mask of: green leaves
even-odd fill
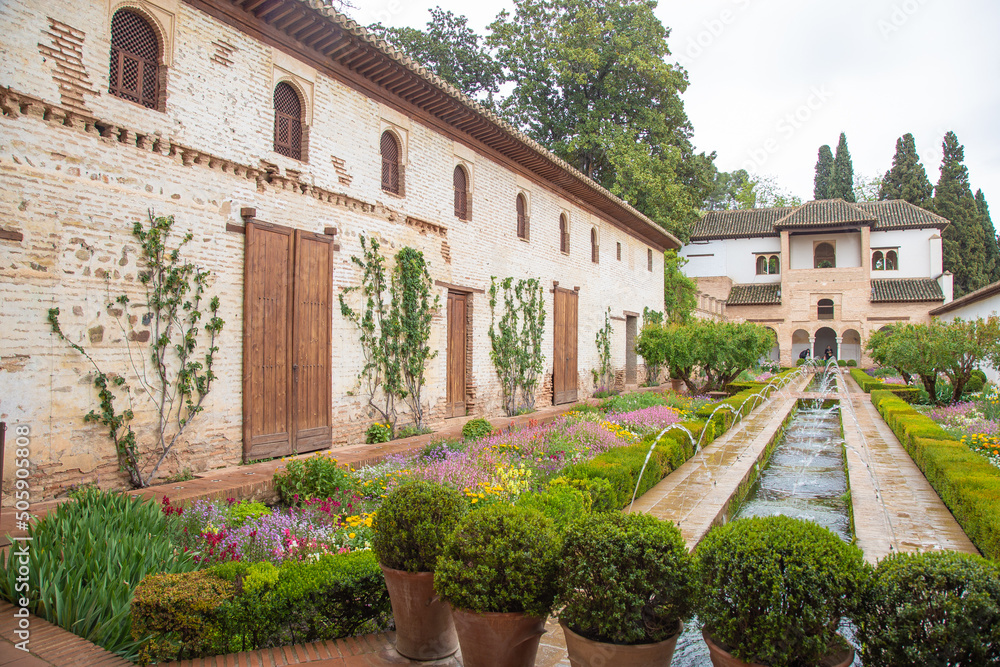
[[[595,373],[596,385],[595,392],[606,392],[612,389],[614,381],[614,374],[611,362],[611,337],[612,329],[610,321],[610,306],[605,313],[605,324],[596,332],[596,345],[598,354],[599,368]]]
[[[489,332],[491,344],[491,358],[500,381],[506,415],[513,416],[521,410],[534,408],[534,392],[540,375],[544,369],[544,356],[540,347],[544,330],[545,314],[542,286],[538,279],[519,279],[515,282],[510,277],[499,280],[492,276],[489,298],[491,313],[491,324]],[[497,322],[498,297],[502,294],[504,303],[501,316]]]
[[[432,482],[418,481],[395,488],[386,498],[375,515],[373,526],[375,532],[372,547],[379,562],[388,568],[413,572],[424,572],[433,571],[446,540],[467,510],[468,505],[459,491]]]

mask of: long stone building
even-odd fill
[[[930,322],[930,310],[952,300],[952,275],[943,270],[941,233],[949,223],[946,219],[903,201],[849,203],[839,199],[814,201],[792,207],[708,212],[696,225],[681,255],[689,260],[684,272],[697,280],[702,304],[709,302],[709,313],[723,307],[726,319],[757,322],[772,329],[776,337],[771,357],[783,365],[792,365],[801,353],[822,357],[828,347],[840,359],[868,363],[862,345],[870,333],[894,322]]]
[[[213,274],[207,293],[220,296],[223,329],[215,362],[217,378],[202,412],[161,470],[164,475],[359,441],[374,417],[357,390],[362,358],[357,329],[340,312],[336,295],[359,282],[360,235],[379,239],[387,257],[407,245],[424,252],[441,306],[433,319],[426,402],[432,428],[451,418],[501,414],[499,385],[490,357],[490,277],[539,277],[545,288],[545,370],[536,401],[541,406],[588,395],[598,361],[595,337],[610,307],[614,364],[624,382],[635,382],[639,369],[631,344],[644,306],[662,310],[663,251],[680,244],[649,219],[469,99],[320,2],[310,0],[11,0],[0,4],[0,183],[0,326],[0,421],[30,427],[34,487],[48,494],[83,480],[116,486],[124,481],[105,428],[82,419],[98,403],[90,364],[51,332],[46,312],[59,307],[62,328],[71,341],[83,345],[105,371],[123,375],[136,389],[136,429],[143,447],[152,442],[155,418],[138,390],[137,373],[149,352],[150,322],[108,308],[109,296],[123,292],[142,302],[133,225],[153,213],[175,216],[176,236],[193,235],[183,253]]]

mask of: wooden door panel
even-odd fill
[[[577,398],[578,372],[577,366],[578,360],[578,293],[567,293],[566,304],[566,332],[565,336],[566,356],[564,392],[565,402],[575,402]]]
[[[294,411],[293,450],[300,453],[329,447],[332,442],[331,398],[332,368],[331,331],[332,301],[332,237],[301,231],[295,231],[295,289],[294,293],[292,386]]]
[[[553,400],[556,405],[577,400],[577,293],[557,288],[554,292],[554,317]]]
[[[467,330],[466,326],[467,308],[466,295],[449,291],[448,298],[447,382],[446,411],[446,417],[455,417],[466,416],[466,342]]]
[[[244,357],[243,361],[244,455],[246,459],[266,458],[291,454],[290,411],[291,394],[290,383],[291,355],[289,315],[291,300],[293,261],[293,238],[289,230],[251,223],[247,224],[244,274]]]

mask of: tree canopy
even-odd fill
[[[685,258],[679,257],[676,250],[667,250],[664,255],[664,306],[667,318],[671,322],[683,323],[689,321],[696,306],[697,284],[693,279],[685,275],[681,269],[689,261]]]
[[[819,148],[817,162],[815,167],[814,188],[814,200],[820,200],[832,198],[832,182],[834,163],[834,158],[833,153],[829,145],[824,145]]]
[[[830,198],[839,198],[849,202],[855,202],[854,189],[854,171],[851,157],[848,147],[845,133],[841,132],[835,154],[834,163],[831,180]]]
[[[883,178],[878,198],[880,200],[890,200],[901,199],[920,207],[930,209],[932,204],[933,189],[916,151],[914,136],[908,132],[897,140],[892,165]]]

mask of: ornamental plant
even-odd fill
[[[275,489],[286,504],[298,504],[311,499],[353,499],[357,494],[356,482],[350,471],[338,465],[337,461],[331,454],[323,453],[303,459],[288,459],[285,464],[285,470],[276,472],[273,479]]]
[[[493,428],[488,420],[481,418],[475,418],[463,425],[462,432],[463,437],[467,440],[476,440],[488,436],[493,432]]]
[[[616,644],[643,644],[663,641],[678,632],[680,622],[690,617],[697,586],[697,573],[677,526],[648,515],[611,512],[586,516],[568,529],[558,579],[558,602],[564,606],[559,619],[576,633],[594,641]]]
[[[854,619],[864,664],[871,667],[918,664],[939,665],[1000,665],[1000,566],[979,556],[952,552],[928,552],[916,554],[894,553],[880,561],[872,571]]]
[[[551,520],[534,510],[499,503],[470,512],[460,521],[438,560],[435,573],[435,590],[455,608],[477,613],[502,612],[522,612],[529,615],[545,617],[551,609],[556,592],[555,577],[561,545]]]
[[[375,516],[373,549],[379,562],[387,568],[412,572],[426,572],[433,571],[445,541],[466,511],[467,505],[459,491],[429,482],[417,481],[398,487],[388,494]]]
[[[842,648],[836,630],[842,616],[856,607],[864,576],[861,551],[815,523],[783,516],[741,518],[711,531],[695,551],[701,589],[696,612],[715,641],[724,645],[740,660],[777,667],[795,667],[820,664],[822,658]]]
[[[545,320],[543,290],[540,281],[536,278],[515,280],[509,277],[499,280],[491,276],[490,298],[491,320],[489,335],[491,343],[491,357],[500,382],[506,416],[512,416],[534,409],[534,394],[540,375],[544,369],[544,357],[541,346]],[[498,317],[498,305],[501,298],[503,305]]]

